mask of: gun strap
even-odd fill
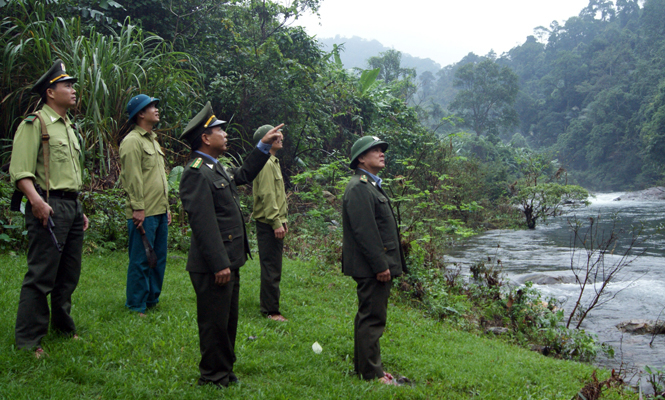
[[[44,164],[45,174],[46,196],[46,201],[48,204],[49,198],[49,190],[50,186],[49,173],[49,157],[50,151],[49,143],[50,137],[47,131],[46,125],[43,119],[38,111],[33,113],[40,121],[41,134]]]

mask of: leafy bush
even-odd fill
[[[7,174],[2,173],[2,179],[0,179],[0,250],[4,252],[9,251],[25,250],[28,244],[24,216],[19,212],[14,212],[9,210],[11,198],[15,188],[9,183]]]
[[[485,261],[478,262],[470,267],[471,276],[464,278],[459,267],[447,268],[439,261],[434,260],[418,242],[412,242],[408,262],[410,270],[409,274],[401,278],[400,287],[410,300],[418,304],[430,314],[465,329],[490,331],[490,328],[508,328],[507,340],[537,349],[544,354],[569,359],[588,361],[594,359],[600,350],[613,357],[613,349],[603,344],[599,345],[595,336],[578,329],[565,328],[563,311],[556,309],[554,300],[543,301],[541,293],[534,288],[530,282],[522,287],[509,287],[503,282],[501,261],[490,257]]]
[[[123,190],[118,188],[114,188],[101,192],[83,192],[81,196],[81,201],[85,212],[89,220],[89,228],[86,232],[84,249],[88,252],[99,251],[103,251],[122,250],[127,248],[128,239],[127,224],[127,219],[125,215],[125,194]]]

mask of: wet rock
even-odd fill
[[[535,344],[531,344],[530,347],[531,350],[542,354],[547,357],[550,353],[550,348],[547,346],[543,346]]]
[[[634,319],[622,322],[616,325],[618,329],[624,332],[638,334],[665,334],[665,321],[661,321],[641,319]]]
[[[628,192],[619,197],[615,198],[614,201],[650,201],[665,200],[665,187],[653,187],[644,190],[633,192]]]
[[[575,283],[576,281],[575,276],[552,276],[544,274],[528,274],[517,279],[522,284],[529,281],[539,285],[549,285],[567,283]]]
[[[332,203],[335,201],[336,197],[330,192],[325,190],[321,192],[323,196],[328,202]]]
[[[508,333],[511,331],[507,328],[503,327],[490,327],[485,330],[485,333],[492,333],[496,335],[499,335]]]

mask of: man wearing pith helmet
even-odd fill
[[[33,86],[32,92],[40,96],[44,105],[37,113],[27,116],[19,126],[14,139],[10,167],[11,182],[28,198],[25,209],[25,220],[29,241],[27,258],[28,268],[21,288],[15,332],[16,344],[18,348],[34,350],[37,359],[46,355],[40,342],[49,329],[49,315],[51,329],[77,339],[75,324],[70,314],[72,295],[80,278],[83,235],[88,226],[88,219],[83,213],[78,197],[82,184],[80,158],[82,148],[66,111],[76,106],[76,91],[73,86],[77,79],[67,74],[64,63],[58,58],[51,67]],[[47,297],[50,293],[51,304],[50,312]]]
[[[343,200],[343,246],[342,265],[344,274],[353,277],[357,284],[358,310],[354,322],[354,362],[355,370],[365,381],[378,378],[381,383],[396,385],[398,381],[385,371],[381,359],[379,340],[383,333],[386,324],[388,300],[392,283],[392,278],[401,275],[406,269],[405,259],[401,248],[399,229],[391,207],[390,201],[382,186],[382,179],[377,176],[385,166],[384,153],[388,147],[387,143],[374,136],[364,136],[356,141],[352,147],[350,167],[356,171],[345,189]]]
[[[268,131],[249,155],[240,168],[226,168],[217,158],[227,151],[227,133],[221,129],[222,121],[216,118],[209,102],[189,123],[180,137],[191,145],[191,159],[185,167],[180,184],[180,195],[183,207],[187,213],[192,233],[190,249],[186,268],[189,273],[197,298],[197,316],[201,353],[199,385],[211,384],[221,388],[239,380],[232,370],[236,357],[234,348],[238,321],[239,269],[246,262],[249,246],[236,186],[247,184],[253,181],[270,157],[269,151],[274,141],[281,138],[280,125]]]
[[[253,216],[255,220],[261,272],[260,295],[260,311],[269,318],[273,320],[283,322],[287,321],[280,311],[280,285],[282,266],[283,242],[285,236],[288,232],[286,194],[279,161],[275,154],[283,147],[283,139],[279,138],[273,142],[270,151],[271,157],[253,183]],[[258,143],[268,131],[275,127],[268,125],[263,125],[256,130],[253,137],[253,143]]]
[[[164,154],[153,130],[154,126],[161,120],[158,107],[159,99],[140,94],[131,98],[127,105],[128,123],[133,125],[132,129],[122,141],[119,148],[121,168],[120,181],[127,196],[125,209],[129,238],[129,260],[126,291],[126,307],[144,317],[147,309],[156,306],[162,290],[167,254],[168,225],[171,221],[168,199],[168,186],[165,173]],[[156,257],[156,265],[149,264],[143,239],[143,235],[154,250]]]

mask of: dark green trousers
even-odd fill
[[[29,245],[27,257],[28,269],[23,281],[20,294],[15,332],[16,347],[29,349],[39,346],[43,337],[47,334],[50,320],[51,328],[66,334],[74,334],[76,327],[70,314],[71,308],[71,298],[79,280],[81,269],[81,255],[84,234],[83,230],[84,222],[80,203],[76,200],[51,198],[49,203],[54,212],[52,218],[55,225],[54,232],[59,242],[65,244],[62,253],[57,250],[48,231],[34,215],[28,201],[25,211],[25,219],[28,232]],[[50,293],[51,304],[50,312],[47,297]]]
[[[260,311],[265,314],[271,315],[276,314],[280,314],[279,299],[280,301],[280,290],[279,285],[281,280],[283,247],[283,240],[275,238],[274,230],[270,225],[256,221],[256,226],[260,265],[261,270],[260,291]]]
[[[368,380],[385,376],[381,358],[379,340],[384,331],[387,318],[387,309],[392,281],[383,283],[374,278],[354,278],[357,283],[358,309],[354,323],[354,361],[355,371],[364,379]]]
[[[230,378],[233,374],[233,367],[236,357],[234,352],[238,320],[239,284],[239,270],[231,270],[231,281],[221,287],[214,283],[214,273],[198,273],[190,272],[190,277],[197,296],[197,319],[199,332],[201,359],[199,365],[200,373],[199,384],[213,383],[218,385],[227,386]]]

